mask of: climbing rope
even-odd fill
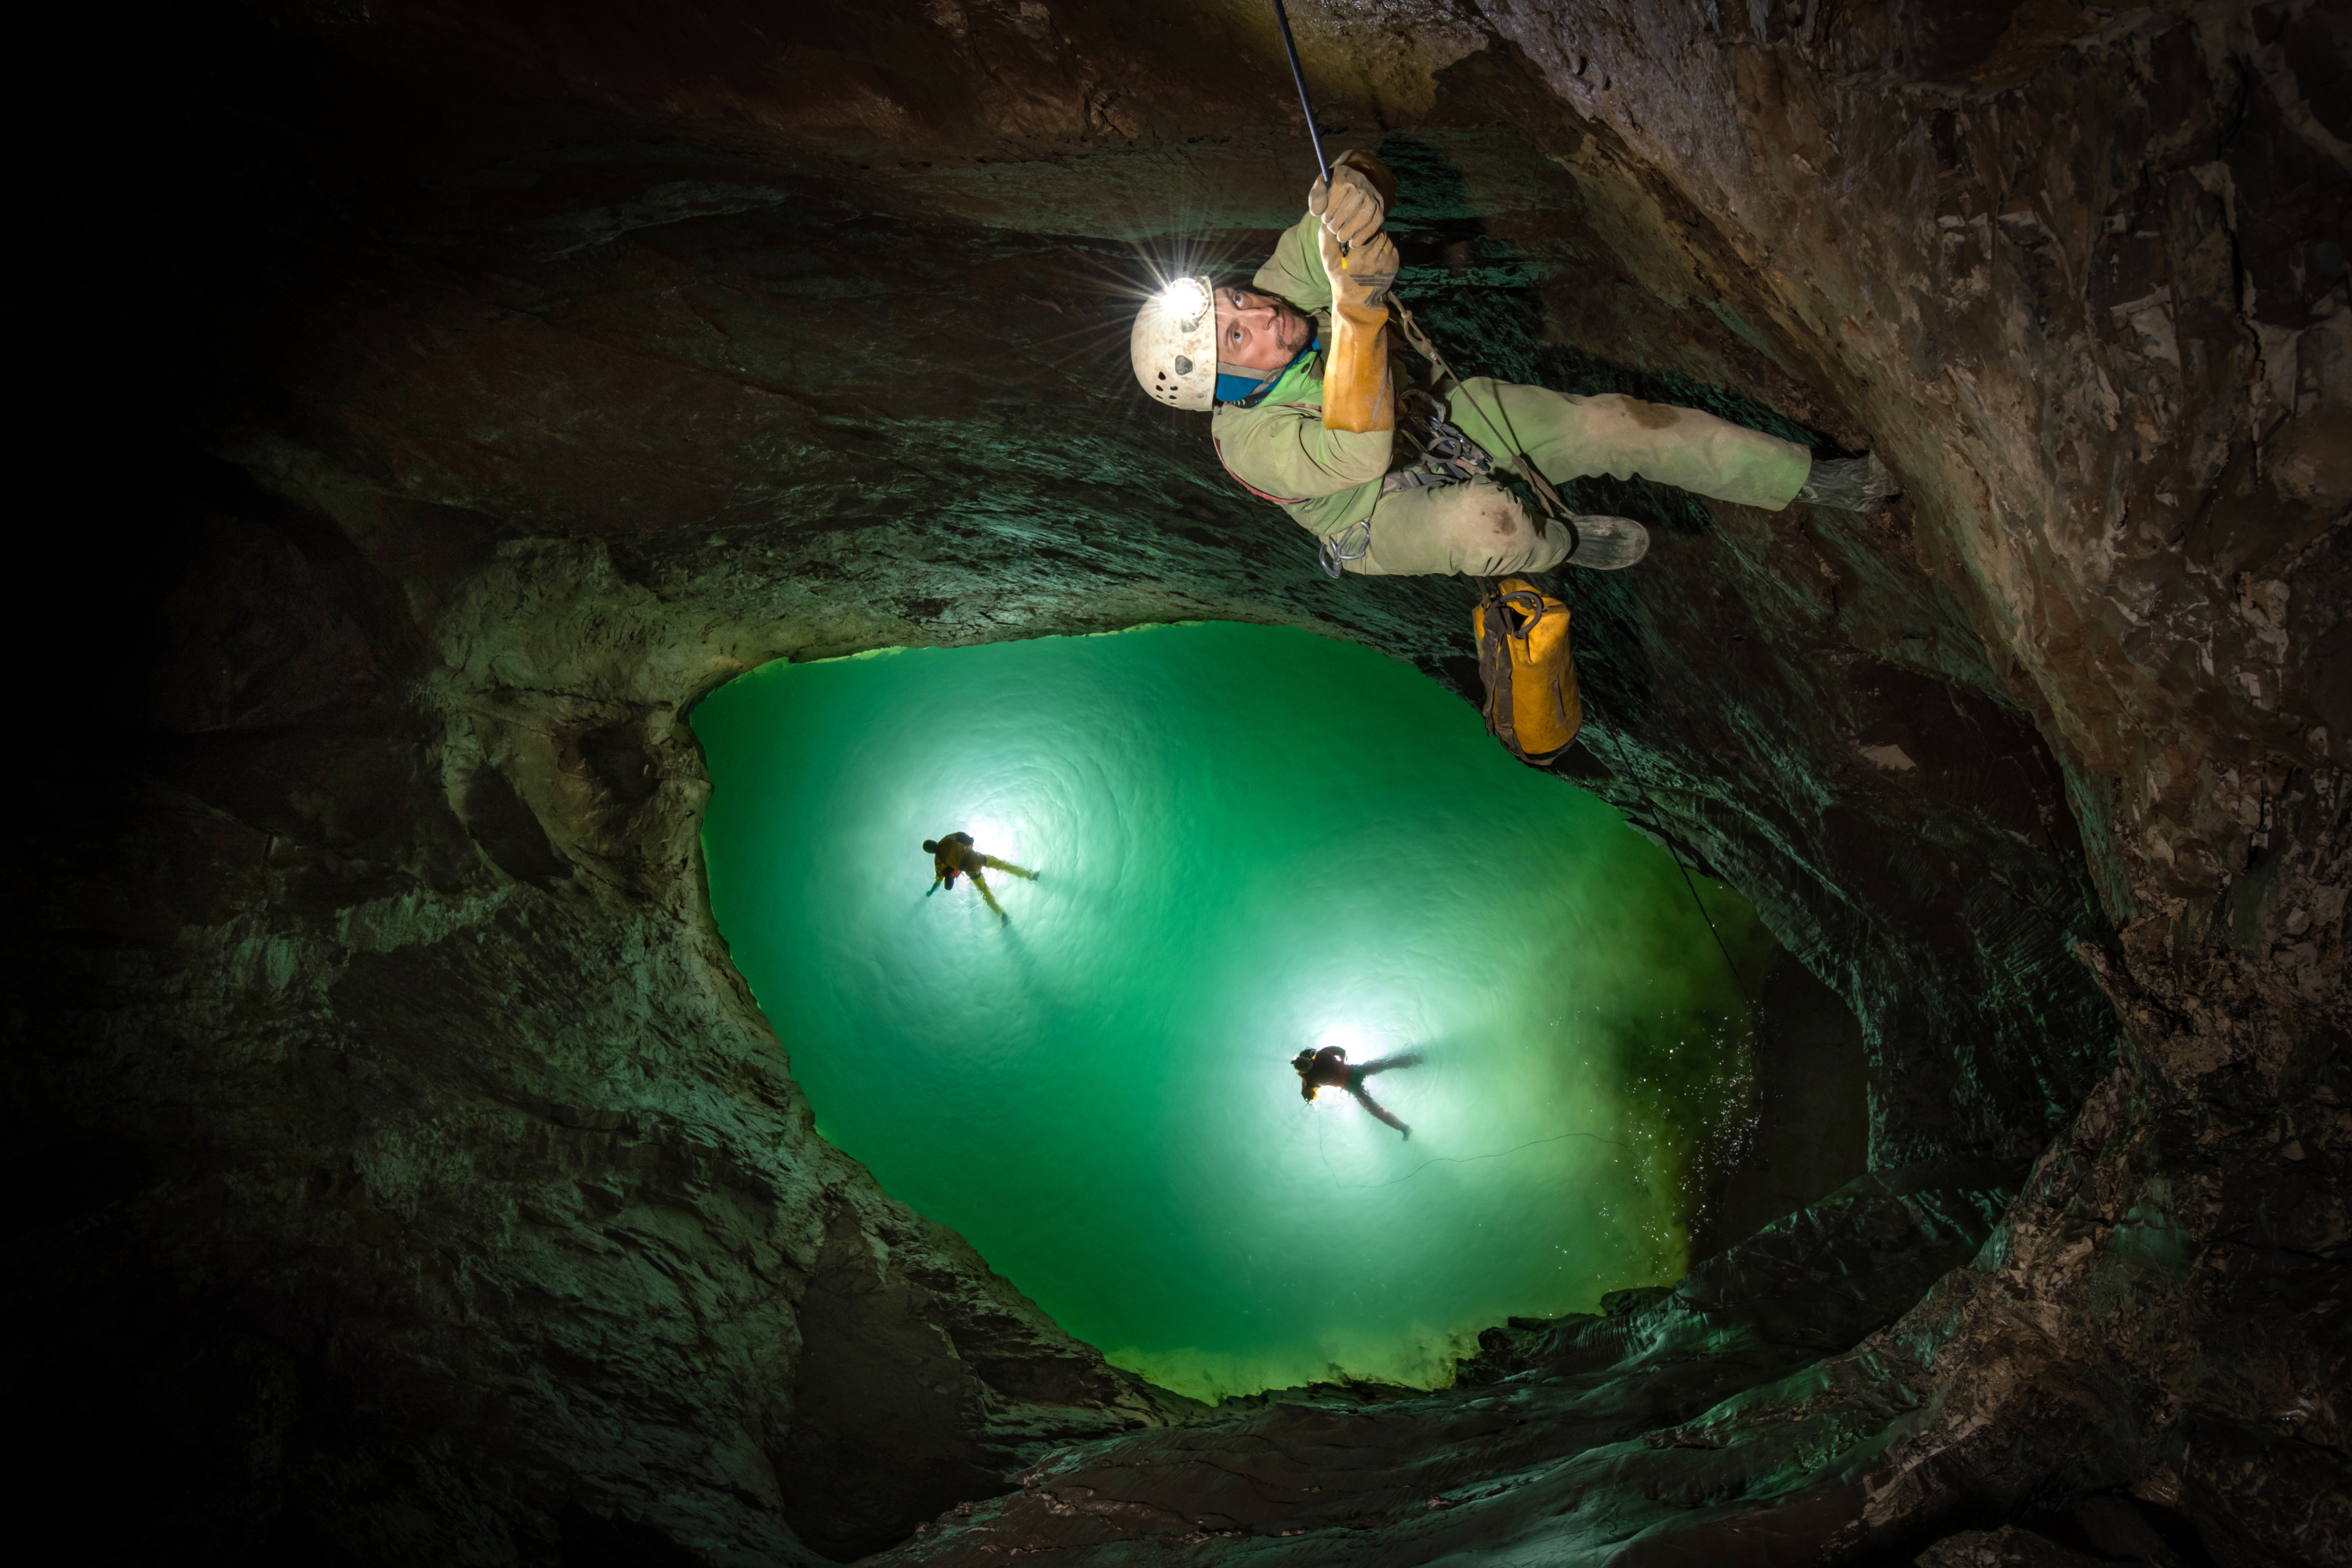
[[[1761,1005],[1748,995],[1731,955],[1680,857],[1662,830],[1665,818],[1642,780],[1626,766],[1615,738],[1610,737],[1611,748],[1661,826],[1661,841],[1677,868],[1726,964],[1734,987],[1749,1011],[1751,1030],[1760,1027]],[[1570,559],[1580,540],[1572,513],[1549,481],[1527,457],[1507,410],[1498,400],[1487,422],[1517,449],[1507,454],[1516,471],[1529,485],[1548,520],[1562,521],[1570,531]],[[1479,403],[1401,300],[1391,289],[1389,302],[1401,332],[1412,347],[1428,359],[1444,384],[1464,394],[1475,407]],[[1319,177],[1328,184],[1331,177],[1283,0],[1272,1],[1318,163]],[[1342,574],[1345,563],[1370,552],[1369,522],[1353,525],[1340,539],[1323,539],[1319,556],[1324,572],[1335,579]],[[1595,728],[1607,736],[1609,727],[1598,723],[1598,706],[1586,697],[1596,720]],[[1365,530],[1360,542],[1352,536],[1356,528]],[[1344,266],[1347,247],[1341,247]]]
[[[1283,0],[1273,0],[1273,6],[1305,115],[1307,128],[1318,166],[1318,176],[1328,181],[1329,170],[1321,148],[1314,114]]]
[[[1318,167],[1318,177],[1328,188],[1332,172],[1321,147],[1315,114],[1283,0],[1271,0]],[[1407,342],[1431,360],[1443,382],[1450,382],[1475,406],[1480,400],[1471,396],[1391,288],[1388,302]],[[1520,449],[1508,454],[1517,471],[1525,479],[1549,519],[1564,521],[1576,540],[1574,519],[1551,485]],[[1489,416],[1490,427],[1507,436],[1514,447],[1524,447],[1498,399],[1496,407]],[[1360,555],[1334,555],[1326,543],[1324,569],[1335,578],[1341,574],[1333,567]],[[1343,240],[1339,247],[1342,268],[1346,267],[1349,247]]]
[[[1616,737],[1610,732],[1616,726],[1600,721],[1600,706],[1589,691],[1581,694],[1592,729],[1608,741],[1621,773],[1630,779],[1660,827],[1660,840],[1681,876],[1722,957],[1734,987],[1749,1011],[1751,1030],[1759,1030],[1763,1013],[1760,1003],[1748,994],[1736,963],[1696,889],[1690,872],[1664,830],[1666,817],[1638,774],[1633,771]]]

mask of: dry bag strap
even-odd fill
[[[1524,760],[1528,755],[1517,734],[1514,703],[1514,665],[1510,644],[1516,638],[1524,641],[1549,612],[1543,594],[1531,588],[1506,591],[1491,587],[1482,601],[1483,621],[1478,650],[1481,678],[1486,692],[1482,710],[1489,731]]]
[[[1493,600],[1498,606],[1507,605],[1519,616],[1519,625],[1512,626],[1506,623],[1507,635],[1525,639],[1548,612],[1543,595],[1532,588],[1496,594]]]
[[[1571,558],[1580,538],[1570,511],[1550,482],[1523,453],[1506,451],[1513,467],[1528,484],[1547,519],[1565,521],[1571,535]],[[1451,383],[1447,395],[1460,388],[1460,380],[1402,302],[1391,297],[1391,309],[1409,343],[1429,359],[1441,376],[1441,384]],[[1507,417],[1491,422],[1497,433],[1511,437]]]
[[[1485,698],[1482,712],[1488,732],[1503,740],[1506,745],[1517,749],[1515,728],[1512,722],[1512,665],[1508,646],[1509,632],[1499,590],[1490,587],[1481,603],[1482,621],[1477,654]]]

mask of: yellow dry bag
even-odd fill
[[[1570,611],[1561,601],[1542,593],[1524,578],[1507,576],[1491,587],[1474,611],[1474,629],[1486,698],[1482,708],[1488,730],[1521,760],[1538,765],[1549,764],[1574,740],[1581,724],[1581,707],[1570,643]]]

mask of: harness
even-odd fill
[[[1409,447],[1405,462],[1381,478],[1378,495],[1382,498],[1410,490],[1448,487],[1489,477],[1495,463],[1491,453],[1450,420],[1445,395],[1455,384],[1449,366],[1402,303],[1392,303],[1392,317],[1402,338],[1436,373],[1434,388],[1409,384],[1399,395],[1397,438]],[[1342,578],[1347,564],[1365,558],[1370,552],[1370,514],[1318,540],[1318,563],[1334,581]],[[1283,498],[1263,490],[1240,477],[1223,458],[1222,443],[1213,439],[1221,464],[1231,478],[1251,495],[1278,505],[1301,505],[1307,498]],[[1319,404],[1288,403],[1276,406],[1319,414]],[[1286,366],[1257,386],[1262,393],[1291,367]]]
[[[1392,470],[1380,480],[1380,498],[1411,490],[1447,487],[1483,478],[1490,473],[1494,461],[1486,449],[1446,418],[1447,409],[1444,399],[1424,392],[1415,394],[1431,405],[1419,415],[1427,436],[1415,441],[1422,450],[1408,467]],[[1367,557],[1370,551],[1370,514],[1318,542],[1318,562],[1326,574],[1336,581],[1343,576],[1346,563]],[[1404,419],[1400,418],[1399,436],[1407,436]]]
[[[1429,433],[1418,441],[1423,450],[1409,467],[1388,473],[1381,480],[1381,494],[1386,495],[1412,489],[1449,486],[1488,476],[1494,464],[1490,454],[1446,417],[1450,411],[1443,398],[1423,393],[1433,405],[1420,416]],[[1401,420],[1400,434],[1405,434]]]

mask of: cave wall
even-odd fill
[[[1353,637],[1462,687],[1467,589],[1451,582],[1325,583],[1301,537],[1223,479],[1194,422],[1126,395],[1121,336],[1139,244],[1181,226],[1250,266],[1311,168],[1269,25],[1256,8],[933,3],[774,19],[751,8],[162,6],[95,53],[125,82],[109,184],[73,165],[47,184],[58,280],[19,332],[44,397],[34,446],[87,500],[26,542],[33,579],[100,636],[26,640],[24,665],[110,701],[27,763],[47,829],[20,845],[11,1097],[25,1136],[20,1402],[58,1422],[26,1498],[85,1498],[113,1468],[121,1408],[142,1410],[121,1550],[196,1539],[224,1561],[794,1561],[861,1552],[1118,1432],[1203,1417],[1118,1375],[820,1139],[700,900],[693,700],[762,660],[1224,616]],[[1770,1500],[1790,1550],[1877,1552],[2081,1494],[2127,1489],[2231,1562],[2315,1561],[2342,1537],[2342,935],[2346,430],[2342,24],[2319,6],[1604,7],[1563,4],[1298,6],[1326,131],[1400,166],[1403,289],[1465,361],[1577,391],[1622,387],[1888,458],[1907,494],[1878,516],[1696,506],[1642,485],[1580,491],[1654,524],[1653,558],[1622,580],[1569,580],[1600,726],[1564,771],[1743,890],[1864,1026],[1874,1167],[1916,1173],[1973,1156],[1969,1192],[2022,1190],[1997,1231],[1906,1210],[1868,1255],[1895,1285],[1846,1342],[1715,1354],[1683,1318],[1655,1324],[1695,1381],[1643,1419],[1681,1423],[1762,1374],[1819,1363],[1719,1439],[1779,1443],[1691,1491],[1694,1537]],[[1214,1515],[1177,1466],[1160,1514],[1108,1515],[1101,1547]],[[1553,1410],[1511,1464],[1637,1440]],[[1872,1437],[1832,1464],[1774,1423],[1793,1409]],[[1447,1505],[1428,1550],[1535,1530]],[[1456,1405],[1388,1418],[1397,1456],[1467,1418]],[[1409,1485],[1356,1519],[1370,1551],[1415,1501]],[[1654,1309],[1730,1322],[1733,1288]]]

